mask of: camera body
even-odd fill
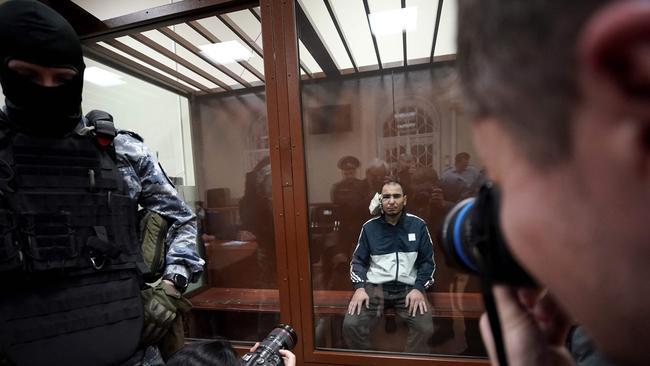
[[[266,357],[254,352],[250,352],[242,357],[245,365],[250,366],[248,365],[271,366],[285,366],[281,356],[279,354],[271,354]]]
[[[493,282],[517,286],[536,286],[535,280],[523,269],[512,255],[502,234],[499,221],[500,201],[499,189],[490,182],[486,182],[481,187],[476,198],[468,198],[460,202],[447,214],[442,229],[440,242],[449,262],[453,266],[478,275]]]
[[[284,363],[280,354],[279,350],[283,349],[290,350],[294,348],[298,341],[296,332],[294,330],[291,326],[284,324],[278,324],[267,336],[260,344],[257,349],[253,352],[246,353],[242,358],[243,364],[247,366],[283,366]]]

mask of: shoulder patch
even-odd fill
[[[132,131],[126,130],[118,130],[117,134],[125,134],[130,136],[140,141],[140,142],[144,142],[144,139],[138,134]]]

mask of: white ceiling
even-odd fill
[[[334,21],[338,23],[356,66],[363,70],[371,70],[379,68],[371,34],[362,0],[304,0],[297,0],[335,64],[342,73],[354,72],[352,62],[336,29]],[[174,80],[193,92],[202,93],[207,91],[218,92],[225,90],[213,82],[158,52],[129,36],[116,38],[121,43],[159,62],[192,79],[194,86],[135,57],[104,43],[98,43],[103,47],[147,67],[158,75]],[[406,33],[407,59],[409,64],[428,62],[431,52],[439,0],[405,0],[405,6],[417,8],[416,27]],[[179,1],[149,0],[111,0],[72,0],[77,4],[101,20],[117,17]],[[156,29],[141,34],[176,54],[233,89],[240,89],[246,87]],[[456,0],[446,0],[443,4],[434,57],[456,53],[455,38]],[[376,36],[377,46],[383,67],[403,66],[403,45],[402,32]],[[262,48],[261,24],[249,9],[225,14],[251,39]],[[248,49],[245,43],[218,18],[213,16],[198,20],[199,24],[208,30],[221,41],[238,41]],[[304,44],[299,40],[300,60],[304,67],[300,72],[306,77],[305,69],[316,78],[325,76],[321,67],[307,50]],[[167,28],[198,47],[212,43],[186,24],[182,23]],[[261,80],[238,63],[222,65],[252,86],[264,84]],[[368,0],[370,13],[401,8],[401,0]],[[251,50],[252,55],[246,62],[260,74],[264,74],[262,57]],[[330,15],[325,4],[326,1],[330,4],[335,20]]]

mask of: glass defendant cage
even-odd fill
[[[134,117],[127,128],[145,132],[145,140],[177,183],[187,202],[195,209],[199,222],[199,245],[206,262],[205,274],[187,295],[195,305],[187,321],[187,337],[200,339],[223,336],[234,341],[242,351],[265,336],[279,321],[293,325],[300,339],[295,352],[301,365],[381,365],[488,364],[478,330],[478,318],[484,309],[476,280],[447,266],[434,237],[435,284],[425,293],[432,309],[433,334],[423,334],[427,347],[415,353],[404,353],[409,327],[391,308],[378,315],[370,337],[371,349],[352,349],[343,335],[343,320],[352,292],[349,274],[350,260],[363,222],[370,218],[367,208],[376,180],[390,174],[409,178],[408,211],[425,219],[433,237],[446,210],[456,198],[449,196],[439,205],[427,193],[448,181],[456,153],[469,152],[472,165],[478,167],[454,67],[455,2],[439,0],[239,0],[111,2],[75,0],[46,2],[72,22],[82,39],[88,64],[117,75],[132,88],[86,83],[84,107],[116,110],[116,124]],[[340,158],[352,156],[359,162],[346,173],[336,165]]]

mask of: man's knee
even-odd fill
[[[413,331],[415,331],[424,336],[431,335],[433,334],[433,320],[430,313],[426,313],[422,315],[418,315],[410,322],[410,326]]]
[[[361,316],[356,314],[354,315],[346,314],[343,321],[343,331],[347,333],[357,330],[361,324]]]

